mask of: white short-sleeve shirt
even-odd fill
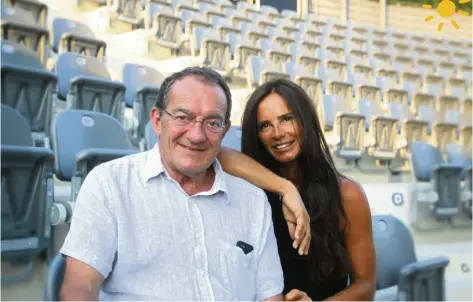
[[[105,277],[100,294],[100,300],[261,300],[283,293],[284,281],[274,233],[270,206],[263,191],[248,182],[225,173],[217,160],[213,166],[216,173],[213,187],[208,191],[189,196],[176,181],[169,177],[162,163],[159,150],[156,145],[152,150],[125,157],[99,165],[88,174],[80,190],[76,203],[70,229],[60,253],[79,260],[93,267]],[[236,244],[241,241],[254,249],[248,255]]]

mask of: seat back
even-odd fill
[[[83,110],[67,109],[56,115],[52,127],[52,145],[56,157],[55,168],[55,173],[58,178],[63,181],[72,181],[72,200],[74,201],[83,180],[90,171],[97,165],[110,160],[134,153],[125,131],[118,121],[110,116],[102,113]]]
[[[29,13],[38,24],[43,27],[46,25],[46,22],[48,10],[48,6],[45,4],[38,1],[22,0],[6,0],[5,3],[11,6],[20,8]]]
[[[376,253],[376,272],[377,280],[376,285],[377,289],[384,289],[398,284],[399,278],[399,273],[402,268],[407,265],[416,262],[415,248],[411,234],[405,225],[398,219],[391,215],[377,215],[372,217],[372,223],[373,235]]]
[[[222,142],[222,146],[228,147],[234,149],[238,151],[241,151],[241,142],[242,130],[240,126],[232,126],[226,134]]]
[[[425,182],[430,181],[432,174],[433,169],[435,165],[442,163],[442,157],[441,153],[437,148],[430,144],[426,142],[420,141],[416,141],[411,144],[411,155],[414,173],[417,180]]]
[[[60,301],[60,297],[59,295],[61,287],[63,282],[65,271],[66,265],[66,261],[67,257],[60,253],[58,253],[48,267],[47,274],[45,282],[44,295],[44,301]]]
[[[92,30],[85,24],[72,20],[61,18],[54,18],[52,25],[52,38],[51,42],[52,48],[56,53],[69,52],[74,52],[86,56],[96,57],[100,60],[104,60],[106,44],[105,41],[97,40]]]
[[[126,105],[133,108],[133,114],[138,122],[138,128],[135,137],[131,137],[134,145],[138,145],[139,141],[144,136],[145,128],[150,116],[150,112],[156,102],[160,86],[164,79],[164,76],[158,71],[150,67],[127,63],[123,68],[122,78],[126,88],[125,97],[125,101]]]
[[[2,71],[1,84],[4,87],[8,87],[8,89],[2,89],[1,96],[2,103],[18,110],[26,119],[35,138],[34,141],[35,145],[49,147],[50,126],[53,113],[53,92],[56,85],[56,76],[52,73],[44,69],[36,53],[22,45],[8,41],[2,41],[2,56],[1,67]]]
[[[6,259],[27,256],[33,256],[47,248],[50,236],[49,210],[53,200],[53,181],[52,176],[54,156],[50,149],[39,147],[33,147],[33,142],[27,121],[19,112],[7,106],[1,105],[1,152],[2,156],[1,179],[1,206],[2,214],[1,223],[2,259]]]
[[[145,149],[148,150],[152,149],[159,140],[159,139],[154,131],[152,124],[153,123],[149,120],[146,125],[145,132]]]
[[[123,96],[125,89],[124,85],[118,82],[112,81],[105,65],[97,59],[92,57],[84,56],[74,53],[67,52],[59,55],[56,65],[56,71],[58,78],[58,97],[61,99],[67,99],[67,108],[82,109],[105,113],[114,117],[119,121],[123,121],[123,111],[124,107]]]
[[[448,144],[446,147],[447,160],[448,162],[453,164],[462,166],[465,168],[467,168],[472,165],[472,159],[471,155],[465,147],[457,144]]]
[[[38,24],[31,14],[19,7],[18,6],[14,8],[6,6],[2,2],[1,9],[1,18],[2,22],[1,26],[2,30],[2,40],[6,40],[22,44],[36,52],[42,63],[45,63],[46,59],[46,44],[48,37],[48,31],[43,27]]]

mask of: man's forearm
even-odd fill
[[[261,188],[278,194],[282,194],[287,192],[288,188],[291,184],[289,181],[277,175],[250,157],[244,154],[229,148],[222,147],[219,156],[218,154],[218,159],[221,164],[223,169],[228,173],[234,176],[242,178]]]

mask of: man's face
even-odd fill
[[[219,151],[222,140],[230,125],[226,126],[222,131],[216,133],[210,131],[203,125],[202,120],[217,121],[225,122],[225,115],[227,108],[227,102],[224,91],[217,85],[205,83],[193,76],[189,76],[175,82],[171,88],[168,98],[168,103],[164,111],[159,109],[153,109],[151,114],[156,134],[159,138],[159,145],[161,156],[166,166],[172,172],[192,176],[206,171],[213,163]],[[181,126],[181,120],[192,117],[196,118],[196,122]]]

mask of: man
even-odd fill
[[[160,140],[155,149],[102,164],[91,171],[84,182],[77,199],[71,227],[61,252],[67,256],[65,276],[61,292],[61,300],[282,300],[283,276],[273,229],[270,207],[262,190],[243,180],[225,173],[216,159],[223,137],[230,127],[231,95],[228,87],[218,73],[206,68],[192,67],[168,77],[163,83],[151,116],[154,129]]]

